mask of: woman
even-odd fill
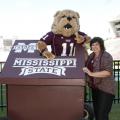
[[[88,85],[92,88],[92,95],[94,111],[95,115],[95,119],[98,120],[109,120],[109,113],[111,109],[113,100],[115,95],[115,81],[113,75],[113,59],[111,55],[107,52],[105,50],[104,44],[104,40],[102,38],[98,37],[94,37],[91,41],[90,43],[90,47],[93,52],[90,54],[86,63],[86,67],[83,68],[83,70],[87,75],[89,79],[88,81]]]

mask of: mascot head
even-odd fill
[[[55,34],[61,34],[66,37],[69,37],[79,31],[80,27],[79,22],[79,13],[76,12],[71,10],[65,10],[61,11],[56,12],[55,16],[54,14],[54,20],[52,26],[52,32]]]

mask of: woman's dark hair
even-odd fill
[[[93,43],[94,43],[98,42],[100,45],[100,49],[103,51],[105,51],[104,40],[102,38],[98,37],[95,37],[91,39],[90,44],[90,49],[93,50],[91,48]]]

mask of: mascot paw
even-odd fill
[[[42,41],[38,41],[37,45],[37,49],[41,52],[43,50],[47,48],[47,47],[46,43]]]
[[[86,41],[84,42],[89,43],[90,43],[91,38],[90,37],[86,35],[85,37]]]
[[[84,42],[85,40],[85,38],[81,35],[80,35],[77,33],[75,33],[76,37],[75,40],[78,41],[76,42],[80,44]]]
[[[55,57],[55,55],[48,51],[44,51],[42,55],[48,59],[49,60],[53,60]]]

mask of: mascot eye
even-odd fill
[[[76,17],[74,15],[72,18],[76,19]]]
[[[67,16],[63,15],[62,18],[65,18]]]

